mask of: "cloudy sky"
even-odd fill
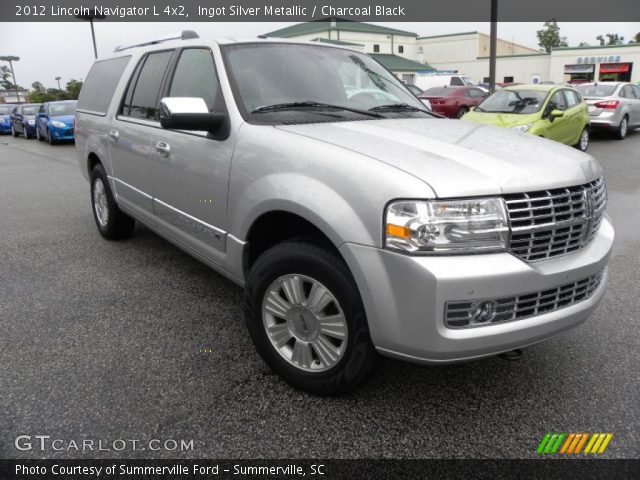
[[[22,59],[15,64],[16,82],[24,87],[30,87],[33,82],[40,81],[47,87],[56,87],[55,76],[62,76],[62,86],[71,78],[84,79],[93,61],[93,55],[89,23],[79,22],[64,23],[0,23],[0,55],[15,55]],[[146,40],[187,29],[192,29],[204,36],[227,36],[252,37],[287,26],[292,23],[171,23],[97,22],[96,27],[96,37],[99,55],[109,55],[117,45]],[[566,36],[570,45],[577,45],[581,42],[587,42],[593,45],[598,44],[595,38],[598,34],[617,33],[625,37],[625,43],[640,31],[640,23],[566,23],[559,23],[562,36]],[[441,22],[437,23],[378,23],[387,26],[415,32],[421,35],[433,35],[477,30],[488,33],[490,27],[488,23],[451,23]],[[500,38],[531,47],[537,48],[536,31],[542,27],[541,23],[500,23],[498,33]]]

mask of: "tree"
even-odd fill
[[[71,79],[66,85],[66,92],[67,92],[70,99],[77,99],[78,97],[83,84],[83,83],[84,82],[73,79]]]
[[[11,90],[22,89],[21,87],[13,84],[13,78],[12,73],[10,67],[6,65],[2,65],[0,68],[0,88],[6,90]]]
[[[617,34],[608,33],[605,35],[600,35],[595,38],[599,41],[601,46],[608,45],[622,45],[624,42],[624,37]],[[605,37],[607,37],[605,41]]]
[[[591,45],[587,42],[579,42],[581,43],[577,46],[580,47],[588,47]]]
[[[537,31],[538,45],[549,54],[554,47],[564,47],[569,46],[565,37],[560,37],[560,28],[555,19],[553,19],[544,23],[544,28]]]
[[[630,42],[631,43],[640,43],[640,32],[638,32]]]

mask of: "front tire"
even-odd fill
[[[52,146],[56,144],[56,142],[53,138],[50,129],[47,128],[47,140],[50,145],[52,145]]]
[[[40,133],[40,131],[39,127],[36,127],[36,137],[38,141],[44,141],[44,139]]]
[[[13,137],[18,137],[19,135],[17,131],[16,131],[14,126],[12,124],[11,129],[11,133]]]
[[[352,391],[366,380],[373,370],[377,354],[371,341],[363,304],[352,276],[344,262],[335,253],[313,244],[300,241],[288,241],[271,248],[261,255],[251,269],[245,288],[245,310],[247,327],[257,350],[268,365],[292,386],[317,395],[337,395]]]
[[[625,115],[621,121],[619,126],[615,133],[615,138],[619,140],[623,140],[626,136],[628,132],[628,117]]]
[[[589,144],[589,132],[588,128],[585,127],[582,131],[580,135],[579,140],[575,147],[581,151],[585,153],[588,148]]]
[[[26,125],[24,128],[24,135],[25,139],[32,139],[33,137],[29,132],[28,128]]]
[[[111,240],[118,240],[130,237],[133,231],[135,225],[135,221],[120,210],[115,201],[108,182],[106,173],[102,164],[97,164],[91,172],[90,181],[91,201],[93,214],[96,225],[101,235],[105,238]]]

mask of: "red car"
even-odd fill
[[[429,100],[432,106],[432,111],[443,115],[450,118],[461,118],[470,108],[478,105],[489,95],[480,88],[472,87],[435,87],[427,90],[420,95],[419,98]]]

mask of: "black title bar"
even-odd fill
[[[361,21],[430,22],[457,22],[490,21],[490,0],[457,0],[453,1],[431,0],[160,0],[1,0],[0,5],[0,19],[5,22],[44,22],[75,21],[77,16],[91,17],[97,14],[102,21],[211,22],[255,21],[260,22],[292,22],[315,21],[333,17]],[[581,22],[591,22],[640,21],[640,4],[637,0],[533,0],[499,0],[498,20],[504,22],[526,22],[551,20]]]

